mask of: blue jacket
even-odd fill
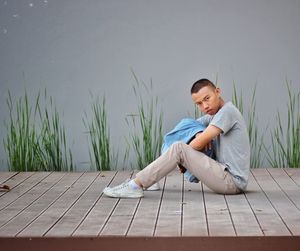
[[[184,118],[175,126],[176,127],[164,136],[164,142],[162,146],[161,153],[163,153],[168,150],[169,147],[174,143],[178,141],[181,141],[185,143],[189,143],[194,137],[197,133],[204,131],[206,127],[203,124],[196,120],[189,118]]]
[[[205,130],[206,126],[203,125],[203,124],[196,120],[189,118],[184,118],[175,126],[176,127],[164,136],[164,141],[162,146],[161,153],[163,153],[167,151],[172,144],[176,142],[181,141],[185,143],[189,143],[195,136],[196,134]],[[191,182],[199,182],[199,180],[187,170],[184,174],[187,180]],[[208,156],[213,158],[213,152],[214,151],[211,150],[204,152]]]

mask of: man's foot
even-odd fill
[[[156,191],[160,190],[160,186],[159,183],[154,183],[153,185],[145,189],[147,191]]]
[[[117,186],[110,188],[111,187],[106,187],[103,191],[104,194],[109,197],[118,198],[140,198],[144,196],[144,192],[142,188],[140,187],[133,188],[129,181],[125,181],[125,182]]]

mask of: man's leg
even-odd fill
[[[181,164],[212,190],[218,193],[227,194],[235,194],[240,192],[238,188],[235,185],[230,174],[226,171],[224,166],[200,152],[195,150],[190,146],[181,142],[177,142],[171,146],[169,150],[154,161],[137,174],[135,180],[144,187],[147,188],[165,176],[173,170],[176,169],[178,164]]]

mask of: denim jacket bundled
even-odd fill
[[[196,135],[196,134],[204,131],[206,127],[203,124],[196,120],[189,118],[184,118],[176,125],[174,129],[167,133],[164,137],[164,141],[162,146],[161,153],[162,153],[166,152],[173,143],[180,141],[188,144]],[[194,175],[187,170],[183,173],[185,177],[188,181],[197,183],[200,181]],[[215,159],[214,152],[213,150],[206,150],[208,151],[203,151],[203,153],[212,158]]]

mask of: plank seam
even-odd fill
[[[293,178],[291,174],[290,176],[286,169],[288,168],[282,168],[283,170],[292,181],[299,187],[300,187],[300,183],[299,185]]]
[[[210,232],[207,213],[207,208],[206,204],[204,191],[203,186],[203,182],[201,182],[201,186],[203,201],[204,210],[205,214],[206,223],[208,236],[210,236]]]
[[[80,199],[92,185],[99,176],[101,174],[99,173],[85,189],[81,192],[79,196],[68,208],[52,225],[52,226],[49,227],[47,231],[43,234],[43,236],[47,235],[48,232],[63,218]],[[86,173],[85,171],[83,175]]]
[[[228,206],[228,202],[226,196],[227,195],[223,195],[227,208],[231,222],[234,230],[235,236],[237,236],[237,232],[233,219],[230,209],[229,204]]]
[[[74,183],[76,183],[76,181],[85,173],[82,173],[66,190],[58,197],[43,210],[33,219],[24,227],[14,236],[17,236],[22,232],[28,227],[38,218],[46,211],[59,199],[69,190]]]
[[[34,200],[28,205],[25,207],[19,212],[14,216],[11,218],[6,222],[4,224],[0,225],[0,229],[4,227],[10,222],[20,215],[22,213],[29,207],[31,206],[38,200],[43,196],[57,184],[65,175],[65,174],[50,187]],[[2,210],[1,208],[0,212]],[[49,176],[45,177],[46,178]],[[29,191],[32,189],[28,190]]]
[[[100,236],[105,228],[107,224],[114,212],[120,202],[121,199],[119,197],[115,204],[107,218],[101,228],[97,236]],[[132,171],[129,179],[131,179],[134,173],[134,171]]]
[[[9,192],[10,192],[14,190],[12,189],[14,189],[19,186],[23,183],[28,179],[34,175],[35,173],[36,172],[32,172],[32,174],[26,178],[21,182],[16,185],[17,186],[11,187],[10,186],[10,190]],[[0,198],[6,194],[8,193],[8,192],[4,192],[6,193],[0,194]],[[24,193],[20,195],[20,196],[15,199],[16,200],[25,193],[24,191]],[[18,173],[12,177],[16,176],[16,175],[22,173],[20,172]],[[14,202],[14,201],[10,203],[10,204]],[[0,211],[2,209],[1,207]]]
[[[281,215],[280,215],[278,211],[268,196],[259,183],[252,171],[251,172],[255,180],[263,193],[273,208],[279,217],[282,221],[283,223],[286,227],[290,234],[293,236],[293,233],[292,232],[286,223],[283,219]]]
[[[103,196],[103,192],[101,192],[97,199],[95,201],[89,209],[81,220],[72,232],[71,235],[72,237],[76,231],[77,231],[80,226],[85,220],[93,209],[98,202]],[[118,172],[117,170],[113,176],[110,181],[107,185],[108,187],[112,182],[113,180],[116,176]],[[100,173],[99,176],[101,173],[100,171]]]
[[[290,197],[285,191],[282,187],[273,176],[268,170],[267,171],[270,175],[274,181],[280,189],[285,195],[288,199],[298,210],[299,212],[300,210],[299,208]]]
[[[181,197],[181,215],[180,230],[180,236],[182,236],[183,232],[183,219],[184,215],[183,210],[184,212],[184,196],[185,180],[183,175],[181,175],[182,177],[182,182]]]
[[[2,184],[8,181],[12,178],[16,176],[16,175],[20,173],[21,172],[15,172],[11,174],[12,175],[8,177],[4,180],[0,182],[0,185],[2,182]]]
[[[125,236],[127,236],[131,227],[136,214],[138,210],[139,206],[141,202],[141,199],[143,198],[139,198],[138,202],[135,208],[133,215],[131,219],[128,227],[125,233]]]
[[[100,232],[96,235],[99,237],[103,231],[111,217],[120,201],[120,197],[116,202],[110,213],[104,223],[99,231]]]
[[[50,173],[41,180],[40,180],[33,186],[25,192],[20,195],[13,201],[1,208],[0,207],[0,211],[1,211],[17,201],[19,199],[24,196],[30,191],[34,188],[50,175],[52,173]],[[32,175],[28,177],[28,178],[32,177]],[[25,181],[24,179],[23,183]]]
[[[265,233],[261,225],[255,212],[248,198],[246,193],[244,191],[244,195],[247,202],[257,222],[263,235],[265,236]]]
[[[164,195],[165,190],[166,180],[167,176],[166,178],[165,176],[163,186],[163,192],[162,190],[159,206],[157,212],[155,223],[154,225],[153,236],[155,236],[157,229],[158,220],[160,213],[162,203]]]

